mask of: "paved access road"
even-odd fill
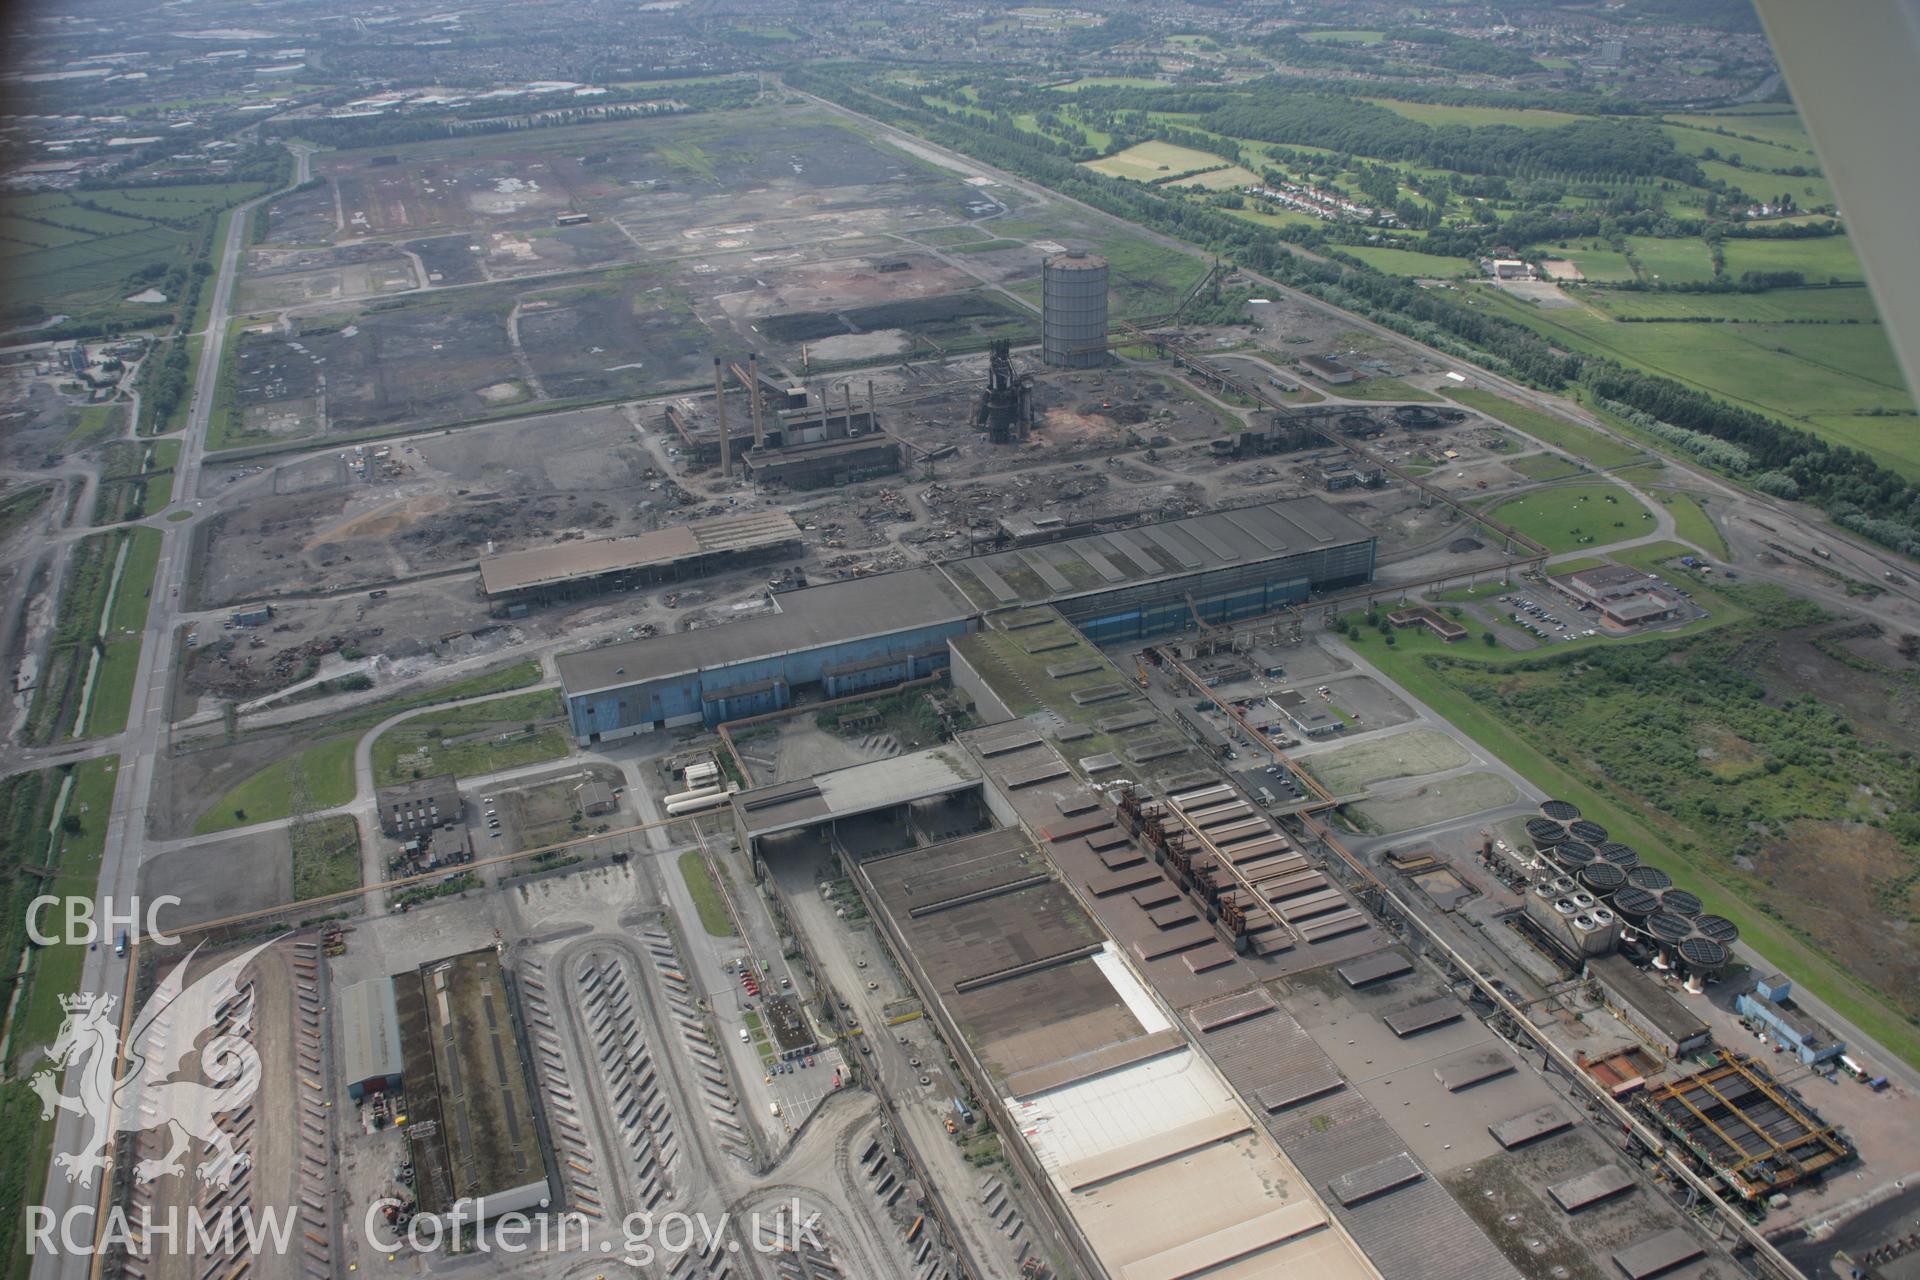
[[[175,651],[180,592],[186,581],[197,514],[187,521],[156,523],[162,542],[126,730],[119,738],[87,744],[84,753],[118,749],[123,765],[107,827],[98,894],[123,910],[137,891],[139,863],[145,852],[144,816],[152,793],[156,757],[168,746],[168,678],[177,660]],[[191,502],[205,455],[206,429],[217,392],[229,306],[247,236],[248,213],[284,192],[274,192],[237,207],[230,218],[212,287],[212,302],[199,366],[194,381],[189,419],[176,468],[176,498]],[[80,981],[80,991],[120,993],[126,985],[127,965],[108,945],[87,953]],[[43,1202],[59,1222],[76,1207],[96,1203],[102,1189],[99,1182],[87,1189],[68,1182],[56,1167],[50,1172]],[[92,1256],[36,1254],[31,1274],[34,1280],[86,1280],[92,1270]],[[54,1152],[73,1152],[83,1140],[88,1124],[80,1117],[62,1111],[54,1128]],[[296,171],[292,186],[309,180],[310,152],[295,147]]]

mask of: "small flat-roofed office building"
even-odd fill
[[[1573,597],[1584,602],[1600,604],[1637,595],[1655,585],[1657,580],[1645,572],[1631,566],[1608,564],[1554,578],[1554,584]]]
[[[1610,564],[1549,579],[1562,593],[1581,605],[1595,607],[1612,627],[1623,629],[1669,620],[1684,610],[1684,601],[1653,576],[1630,566]]]
[[[1425,626],[1444,642],[1451,643],[1465,637],[1468,631],[1464,626],[1445,617],[1430,607],[1422,606],[1395,611],[1387,616],[1388,623],[1396,627]]]

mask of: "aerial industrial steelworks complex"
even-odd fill
[[[0,578],[12,584],[0,822],[22,896],[111,912],[98,946],[11,938],[7,1185],[59,1225],[30,1280],[589,1280],[1814,1280],[1920,1280],[1920,1046],[1911,783],[1920,599],[1873,438],[1906,420],[1863,280],[1784,100],[1751,35],[1715,18],[1710,77],[1684,53],[1682,5],[1582,5],[1475,40],[1480,6],[1430,6],[1366,44],[1382,5],[971,7],[624,5],[618,24],[511,4],[356,21],[344,53],[300,30],[305,8],[179,3],[137,20],[156,53],[99,22],[45,25],[25,128],[70,159],[32,165],[16,238],[95,265],[87,235],[147,256],[19,301],[1,371]],[[1716,386],[1555,326],[1708,315],[1688,331],[1837,382],[1822,414],[1703,403]],[[1346,199],[1400,162],[1212,133],[1278,113],[1290,129],[1489,141],[1506,161],[1371,207]],[[1593,182],[1688,212],[1628,219],[1633,247],[1538,243],[1480,244],[1591,204]],[[1610,86],[1640,114],[1490,109],[1504,62],[1527,91]],[[138,1255],[186,1213],[280,1247]],[[1646,291],[1687,259],[1739,293],[1696,300]],[[166,1104],[94,1105],[116,1078],[155,1085]],[[1391,62],[1364,102],[1317,76]],[[1568,148],[1600,157],[1552,182],[1517,180]],[[1788,468],[1794,431],[1856,445]],[[41,1230],[9,1201],[0,1252]],[[1742,182],[1784,192],[1772,213],[1732,198]],[[1776,302],[1857,330],[1777,324]],[[116,134],[163,116],[184,142]]]
[[[1315,816],[1334,802],[1284,755],[1282,726],[1317,722],[1296,693],[1264,733],[1247,714],[1262,698],[1218,693],[1235,682],[1283,680],[1281,624],[1305,603],[1372,583],[1377,543],[1368,528],[1313,497],[1057,539],[767,596],[763,610],[718,627],[608,645],[559,659],[572,728],[583,744],[677,726],[715,726],[938,676],[970,724],[933,746],[756,785],[711,788],[754,875],[789,888],[843,872],[912,991],[889,1015],[930,1018],[960,1077],[951,1085],[978,1099],[1072,1274],[1129,1280],[1298,1275],[1453,1280],[1564,1274],[1567,1261],[1600,1257],[1627,1277],[1732,1275],[1724,1244],[1688,1229],[1684,1204],[1643,1189],[1631,1166],[1656,1169],[1666,1140],[1735,1200],[1775,1194],[1851,1155],[1844,1141],[1748,1058],[1712,1052],[1707,1026],[1658,980],[1662,971],[1716,979],[1737,933],[1565,802],[1548,801],[1527,824],[1527,853],[1488,840],[1483,862],[1525,888],[1502,933],[1542,971],[1570,975],[1623,1029],[1594,1067],[1537,1046],[1508,985],[1466,968],[1440,932],[1420,929],[1389,886],[1350,862]],[[1708,1064],[1633,1097],[1666,1060]],[[1452,905],[1474,896],[1463,879],[1416,881]],[[1235,744],[1276,763],[1261,772],[1234,772]],[[1139,654],[1124,672],[1108,652]]]

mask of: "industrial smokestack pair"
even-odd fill
[[[724,475],[731,475],[731,443],[726,415],[723,361],[717,355],[714,359],[714,375],[721,469]],[[745,379],[750,397],[753,438],[755,448],[764,447],[764,438],[762,400],[762,390],[757,370],[757,353],[750,352],[748,371]]]

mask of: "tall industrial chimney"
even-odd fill
[[[753,435],[756,449],[764,447],[763,413],[762,404],[762,387],[757,368],[757,353],[749,352],[750,401]]]
[[[713,360],[716,401],[716,416],[718,429],[720,464],[723,475],[731,476],[730,442],[727,425],[722,360],[717,356]]]

